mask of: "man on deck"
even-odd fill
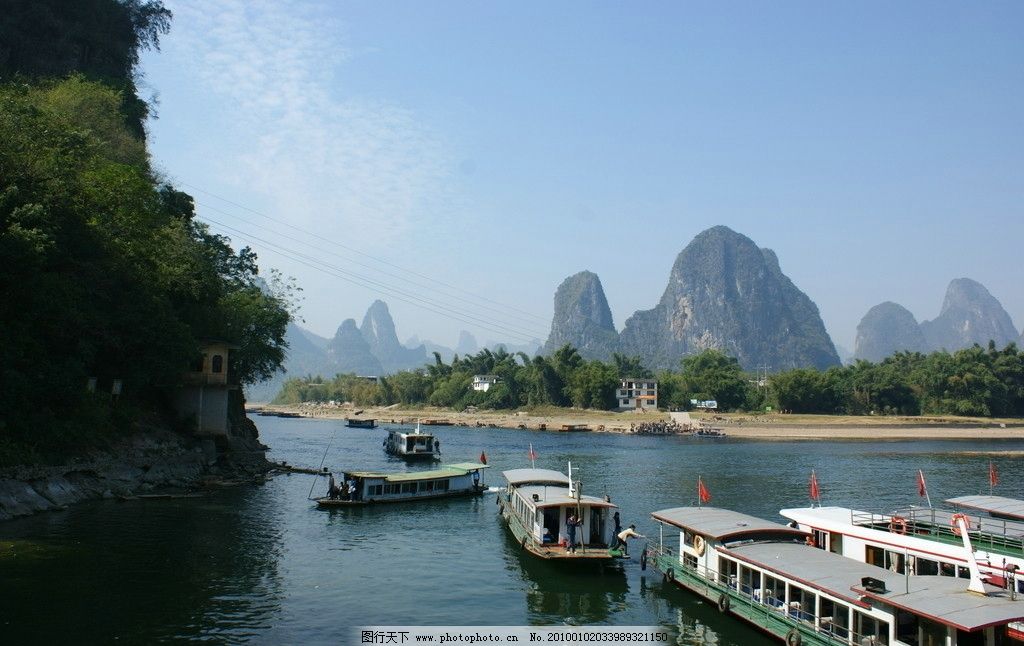
[[[620,532],[617,536],[618,541],[616,545],[616,549],[620,547],[623,549],[623,554],[627,557],[629,556],[628,551],[627,538],[646,538],[635,531],[635,524],[631,524],[627,529]]]

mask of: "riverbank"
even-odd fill
[[[689,416],[695,426],[703,425],[723,430],[729,436],[766,439],[869,440],[908,439],[1024,439],[1024,420],[924,416],[920,417],[844,416],[776,414],[705,414],[693,413]],[[284,414],[304,417],[374,419],[380,424],[440,424],[471,427],[494,427],[552,431],[584,428],[596,432],[628,433],[645,423],[670,421],[669,413],[631,411],[623,412],[565,409],[551,407],[524,411],[494,411],[472,410],[458,412],[434,408],[371,407],[367,408],[309,403],[297,405],[252,405],[249,414]]]
[[[213,439],[185,436],[165,429],[153,428],[141,432],[108,450],[73,459],[62,465],[29,465],[0,469],[0,521],[45,511],[59,510],[85,499],[155,497],[154,492],[161,492],[164,496],[189,495],[204,488],[260,480],[272,465],[266,461],[264,447],[254,438],[230,437],[220,448]]]

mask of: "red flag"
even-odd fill
[[[990,487],[993,487],[999,484],[998,474],[994,465],[994,462],[990,461],[989,470],[989,477]]]
[[[531,461],[531,462],[536,460],[537,458],[537,454],[534,450],[531,442],[529,446],[528,457]]]
[[[699,499],[701,503],[707,503],[711,501],[711,496],[707,488],[703,483],[701,478],[699,476],[698,481],[698,493]]]
[[[917,478],[918,492],[920,497],[927,497],[927,492],[925,479],[923,475],[923,471],[919,469]]]
[[[480,462],[485,465],[487,464],[487,457],[485,452],[482,452],[480,456]]]
[[[813,469],[809,481],[810,496],[811,500],[820,502],[821,494],[817,478],[815,473]]]

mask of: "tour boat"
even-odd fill
[[[427,471],[388,473],[352,471],[343,473],[337,485],[342,493],[334,498],[329,495],[315,499],[320,507],[341,507],[383,503],[404,502],[457,496],[478,495],[487,489],[483,482],[483,470],[489,468],[487,464],[473,463],[457,463],[443,466],[437,469]],[[348,493],[350,483],[355,485],[354,495]]]
[[[878,513],[833,506],[783,509],[780,513],[812,536],[814,544],[819,548],[899,573],[931,574],[965,578],[969,576],[969,555],[977,562],[982,576],[990,583],[1003,586],[1013,585],[1017,593],[1024,594],[1024,576],[1015,575],[1018,568],[1024,575],[1024,522],[947,510],[913,506],[886,513]],[[998,503],[987,499],[992,497],[973,496],[946,500],[948,504],[981,509],[987,505],[995,509]],[[959,525],[962,520],[967,530],[971,551],[966,552]]]
[[[390,454],[409,459],[440,459],[440,443],[433,435],[421,432],[420,424],[418,421],[415,430],[411,432],[393,428],[383,443],[385,451]]]
[[[370,419],[346,418],[346,426],[352,428],[369,428],[371,429],[376,427],[376,419]]]
[[[680,507],[655,512],[652,516],[662,527],[658,545],[648,547],[642,559],[642,569],[651,564],[664,575],[665,580],[694,593],[716,605],[720,611],[737,617],[791,646],[846,644],[850,645],[959,646],[971,645],[994,646],[1016,643],[1024,634],[1016,629],[1024,616],[1024,601],[1017,599],[1014,592],[976,582],[978,592],[968,592],[968,581],[953,577],[902,574],[878,568],[810,545],[811,536],[802,530],[724,509],[708,507]],[[679,528],[678,548],[665,543],[664,526]]]
[[[621,558],[621,553],[610,548],[615,539],[612,515],[617,506],[606,499],[582,494],[581,484],[559,471],[533,468],[504,471],[507,488],[497,496],[500,514],[508,529],[524,551],[541,559],[563,562],[576,561],[599,562]],[[575,530],[577,547],[574,551],[568,543],[568,518],[575,516],[583,522]]]

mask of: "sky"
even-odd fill
[[[949,281],[964,276],[984,284],[1020,327],[1024,322],[1020,261],[1024,220],[1024,3],[502,2],[163,0],[175,19],[160,48],[143,56],[144,96],[155,99],[157,118],[149,124],[152,159],[167,179],[196,198],[198,215],[216,231],[256,250],[262,271],[278,270],[302,286],[301,325],[330,337],[344,318],[361,318],[375,298],[387,301],[402,341],[413,335],[451,346],[464,328],[483,340],[519,343],[549,332],[555,289],[567,276],[586,269],[600,276],[618,329],[633,312],[657,305],[678,252],[709,226],[726,225],[777,253],[783,272],[816,303],[833,341],[852,352],[858,320],[873,306],[889,299],[907,307],[921,321],[937,317]]]

